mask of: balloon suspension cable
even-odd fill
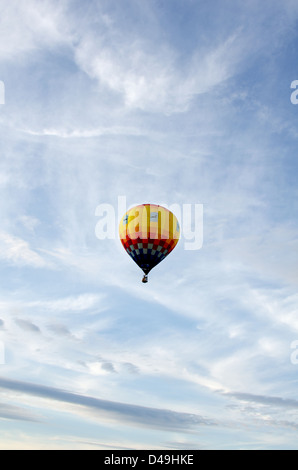
[[[148,281],[148,275],[145,274],[142,280],[143,283],[147,283]]]

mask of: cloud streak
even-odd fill
[[[237,392],[229,392],[227,393],[223,393],[224,395],[229,397],[236,398],[237,400],[249,403],[255,403],[263,405],[270,407],[286,408],[293,409],[298,409],[298,400],[294,399],[284,398],[275,396],[261,395],[257,395],[249,393]]]
[[[35,423],[42,421],[38,417],[24,408],[19,407],[14,405],[11,405],[7,403],[0,403],[0,419],[17,420],[32,422],[37,422]]]
[[[106,413],[111,419],[119,420],[123,422],[137,424],[152,427],[156,429],[190,431],[201,425],[214,426],[215,422],[199,415],[172,411],[173,410],[160,409],[134,405],[118,402],[109,401],[69,392],[56,388],[19,381],[2,378],[0,378],[0,388],[24,394],[79,406],[101,413],[102,412]]]

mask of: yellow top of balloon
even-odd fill
[[[134,239],[138,238],[143,240],[154,239],[165,240],[169,242],[176,241],[175,246],[180,238],[180,228],[179,223],[175,215],[170,211],[162,206],[150,204],[144,204],[133,207],[126,212],[122,218],[119,225],[119,234],[121,239],[123,240],[127,238]]]

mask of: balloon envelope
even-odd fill
[[[179,240],[180,234],[180,229],[178,221],[175,215],[170,211],[162,206],[150,204],[142,204],[134,207],[128,210],[121,219],[119,226],[119,234],[123,246],[129,255],[143,271],[146,275],[170,253],[176,246]]]

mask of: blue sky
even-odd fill
[[[297,391],[298,365],[292,362],[292,342],[298,340],[298,266],[297,175],[298,106],[291,104],[291,82],[298,79],[298,4],[292,0],[270,1],[128,0],[80,1],[1,0],[0,79],[5,87],[5,104],[0,104],[0,217],[0,354],[0,449],[54,449],[297,449],[298,408]],[[125,196],[128,206],[139,203],[204,205],[204,242],[201,250],[186,251],[183,238],[171,255],[151,272],[149,284],[141,284],[141,272],[125,253],[118,238],[101,240],[95,236],[97,206],[105,203],[117,208],[118,196]]]

